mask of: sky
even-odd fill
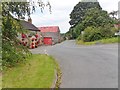
[[[52,11],[51,15],[47,6],[44,10],[43,13],[41,13],[40,8],[36,6],[36,10],[34,14],[31,15],[32,21],[33,24],[38,27],[49,26],[59,26],[61,33],[65,33],[65,32],[69,31],[70,26],[69,24],[70,18],[70,16],[69,16],[75,5],[79,3],[82,0],[49,0],[50,3],[52,7]],[[98,0],[98,1],[100,4],[103,10],[105,10],[109,12],[110,12],[114,10],[118,10],[118,3],[120,0]],[[48,0],[43,0],[45,4]]]

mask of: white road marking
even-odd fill
[[[46,49],[44,49],[44,53],[47,55],[50,55],[48,54]]]

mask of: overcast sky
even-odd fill
[[[68,31],[70,27],[69,22],[70,20],[69,15],[73,9],[74,7],[80,0],[49,0],[51,4],[52,8],[52,14],[49,13],[49,9],[47,8],[46,7],[43,13],[41,13],[39,8],[37,8],[35,13],[31,16],[32,18],[32,22],[35,26],[39,27],[44,26],[59,26],[61,33],[64,33]],[[100,4],[103,9],[104,10],[108,10],[106,11],[110,12],[114,10],[118,10],[118,3],[120,0],[98,0]]]

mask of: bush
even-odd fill
[[[88,42],[102,39],[107,38],[109,38],[114,37],[115,31],[116,31],[114,27],[111,27],[109,24],[103,27],[92,27],[94,26],[90,27],[87,27],[84,31],[84,33],[81,37],[82,40]]]
[[[101,36],[100,28],[92,27],[88,27],[84,30],[84,34],[82,36],[82,40],[86,42],[88,42],[102,39],[102,34]]]
[[[100,32],[103,38],[110,38],[114,36],[115,32],[115,28],[110,26],[111,25],[107,25],[103,27],[100,27]]]
[[[14,66],[18,63],[22,62],[20,61],[25,61],[27,56],[31,55],[30,54],[29,50],[25,47],[23,47],[23,46],[19,44],[19,40],[17,38],[17,34],[21,32],[22,31],[23,31],[19,22],[19,20],[15,20],[14,18],[10,17],[3,17],[2,20],[3,21],[2,24],[3,24],[2,27],[2,65],[6,67],[7,65],[7,67],[10,66],[8,67]]]
[[[77,39],[77,40],[81,40],[83,38],[81,36],[83,35],[79,35]]]

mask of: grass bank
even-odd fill
[[[118,38],[119,37],[114,37],[112,38],[104,39],[91,42],[84,42],[81,40],[76,40],[76,43],[80,45],[90,45],[101,44],[105,44],[116,43],[120,42],[120,37]]]
[[[37,55],[33,55],[27,60],[26,64],[21,64],[16,67],[10,68],[6,70],[3,71],[3,84],[2,82],[3,88],[51,88],[51,86],[52,86],[56,76],[55,74],[55,70],[59,67],[58,66],[55,61],[51,56],[44,55],[40,55],[36,54]]]
[[[2,89],[2,76],[0,74],[0,90]]]

